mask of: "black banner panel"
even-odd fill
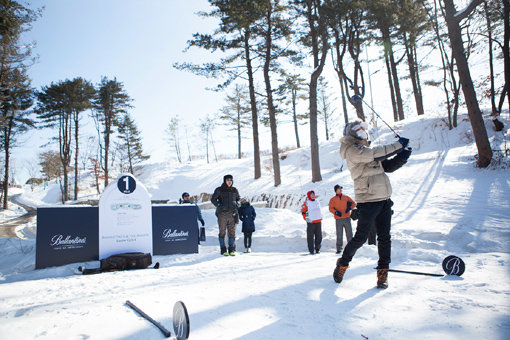
[[[36,269],[78,262],[82,262],[98,260],[99,249],[98,238],[99,228],[98,207],[42,207],[37,209],[36,261]]]
[[[159,205],[152,207],[152,221],[153,251],[154,255],[185,254],[198,253],[198,244],[199,232],[197,220],[197,207],[193,205]]]

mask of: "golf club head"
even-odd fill
[[[456,256],[452,255],[450,255],[444,259],[442,265],[443,269],[447,275],[451,275],[460,276],[464,273],[465,269],[465,264],[462,259]]]
[[[362,98],[358,95],[354,95],[351,97],[351,101],[356,104],[361,102],[362,100]]]
[[[174,306],[173,311],[173,327],[176,334],[176,340],[183,340],[188,339],[190,331],[190,325],[189,316],[186,307],[182,301],[177,301]]]

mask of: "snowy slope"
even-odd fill
[[[155,257],[162,268],[87,276],[74,275],[77,265],[96,267],[97,262],[34,270],[35,242],[32,235],[24,239],[0,239],[0,339],[57,339],[162,339],[160,331],[123,305],[128,298],[170,330],[172,308],[175,301],[183,300],[190,314],[192,339],[507,339],[510,329],[510,180],[508,159],[496,155],[494,165],[487,169],[474,168],[476,149],[470,136],[470,123],[462,118],[459,128],[449,132],[442,118],[426,117],[407,120],[394,126],[400,134],[410,138],[414,151],[407,165],[390,176],[393,188],[394,211],[392,233],[392,268],[440,273],[443,257],[454,254],[464,259],[467,272],[461,277],[432,277],[390,273],[388,290],[375,290],[377,250],[374,246],[365,246],[358,251],[340,286],[331,277],[337,257],[334,253],[334,220],[326,208],[335,183],[343,184],[345,194],[352,194],[352,181],[338,154],[338,141],[322,143],[320,153],[323,182],[311,183],[309,148],[289,151],[281,164],[282,185],[274,189],[272,174],[264,167],[262,179],[253,181],[252,159],[229,160],[208,164],[152,164],[139,177],[155,199],[177,199],[184,190],[194,194],[211,193],[227,172],[234,175],[234,184],[243,196],[251,197],[263,193],[277,195],[302,195],[312,188],[319,194],[325,218],[323,225],[324,237],[322,254],[307,256],[305,226],[296,203],[288,209],[258,209],[252,254],[241,254],[235,257],[220,257],[217,242],[217,225],[213,210],[203,210],[208,239],[200,248],[200,254]],[[58,203],[55,186],[24,193],[24,201],[40,205]],[[394,141],[393,136],[384,126],[372,131],[376,144]],[[493,148],[505,149],[504,135],[488,128]],[[82,190],[89,198],[95,195],[91,187]],[[237,247],[242,251],[242,236],[238,231]],[[26,229],[34,230],[35,225],[27,225]]]

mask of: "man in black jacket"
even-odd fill
[[[218,219],[219,231],[219,241],[222,255],[227,255],[235,256],[235,239],[236,225],[238,222],[238,204],[240,197],[238,190],[233,185],[233,175],[225,175],[223,179],[223,183],[220,187],[216,188],[212,196],[211,201],[216,208],[216,215]],[[228,254],[226,247],[224,238],[228,230]]]

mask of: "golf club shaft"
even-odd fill
[[[152,323],[157,327],[158,327],[163,334],[167,337],[169,337],[171,336],[171,332],[166,329],[160,324],[156,321],[150,317],[141,310],[128,300],[127,299],[126,304],[134,310],[141,316]]]
[[[443,277],[445,275],[441,274],[427,273],[422,272],[408,271],[392,269],[388,269],[389,272],[395,272],[411,274],[418,275],[422,275],[439,277]],[[376,269],[375,267],[374,269]]]
[[[388,128],[395,134],[397,138],[401,138],[400,137],[390,125],[383,119],[382,118],[370,105],[368,105],[364,99],[360,96],[358,96],[366,106],[370,108],[375,115],[384,123],[385,123]]]

